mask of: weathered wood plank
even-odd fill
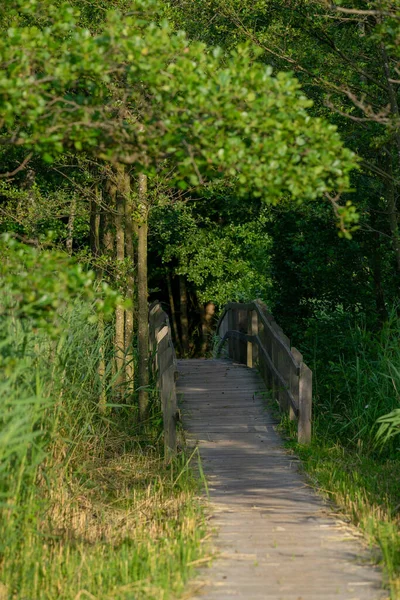
[[[149,307],[149,348],[152,356],[151,367],[152,372],[156,375],[156,382],[160,395],[161,407],[163,416],[165,456],[167,460],[176,453],[177,439],[176,433],[177,409],[177,405],[176,388],[175,384],[177,375],[177,365],[176,356],[172,341],[168,315],[162,309],[160,303],[156,302]]]
[[[225,360],[179,361],[178,391],[182,399],[183,422],[190,446],[198,445],[202,459],[202,467],[208,479],[211,510],[211,526],[219,530],[214,543],[219,554],[210,567],[201,570],[199,579],[193,583],[194,597],[209,600],[377,600],[386,596],[381,590],[381,576],[378,570],[367,563],[368,555],[347,525],[330,515],[329,508],[311,489],[297,469],[298,459],[286,454],[273,426],[274,421],[266,412],[260,396],[251,392],[263,389],[261,378],[253,371]],[[287,376],[291,384],[292,373],[287,368]]]

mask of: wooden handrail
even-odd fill
[[[179,412],[177,404],[176,383],[178,373],[176,355],[172,340],[169,318],[159,302],[157,301],[152,303],[149,309],[149,341],[152,370],[156,381],[160,396],[161,406],[163,417],[164,438],[165,458],[175,455],[177,446],[176,424],[179,419]]]
[[[221,338],[216,351],[217,357],[221,352],[223,347],[228,341],[228,356],[235,361],[243,363],[252,368],[257,367],[267,387],[271,389],[272,395],[278,402],[282,410],[288,410],[291,420],[298,419],[298,442],[305,444],[311,442],[312,388],[312,372],[303,361],[301,353],[295,348],[290,346],[290,341],[277,324],[265,305],[259,299],[249,303],[229,303],[224,307],[217,325],[217,335]]]

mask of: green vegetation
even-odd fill
[[[400,597],[399,497],[400,391],[399,310],[400,254],[399,211],[400,170],[399,61],[400,7],[398,0],[328,2],[301,0],[180,0],[157,2],[150,0],[4,0],[0,9],[0,246],[0,596],[15,599],[143,598],[166,599],[180,594],[194,564],[201,559],[204,524],[195,483],[183,451],[173,462],[163,460],[159,404],[148,369],[148,301],[159,298],[169,310],[175,343],[181,357],[210,353],[215,315],[226,301],[262,298],[315,372],[314,442],[309,448],[297,448],[315,485],[324,490],[381,551],[393,599]]]
[[[174,593],[181,591],[191,571],[190,564],[198,559],[201,552],[200,541],[204,534],[202,511],[196,499],[198,485],[188,469],[184,454],[167,466],[162,459],[159,409],[156,402],[146,424],[140,430],[135,423],[135,409],[125,402],[113,403],[110,391],[113,378],[111,360],[112,331],[107,323],[100,348],[93,301],[87,298],[92,290],[82,287],[80,292],[63,290],[63,307],[56,307],[53,320],[47,319],[47,327],[32,328],[32,311],[26,310],[23,319],[5,314],[1,317],[0,441],[1,488],[0,555],[0,596],[6,598],[132,598],[169,598]],[[67,258],[47,266],[42,262],[43,255],[30,251],[30,268],[36,253],[38,269],[31,271],[31,281],[38,280],[38,287],[45,288],[44,294],[60,293],[60,282],[53,279],[53,286],[46,277],[55,266],[75,275],[77,268]],[[106,414],[99,414],[98,406],[103,390],[98,371],[100,357],[106,355],[105,375],[108,379]],[[11,286],[6,284],[1,293],[2,302],[11,296]],[[21,260],[21,248],[17,253],[8,247],[9,256]],[[42,295],[40,309],[48,314],[49,306]],[[33,297],[30,306],[37,309],[39,303]]]

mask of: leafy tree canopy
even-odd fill
[[[340,192],[349,188],[349,174],[356,164],[353,154],[344,147],[335,126],[308,114],[312,103],[301,91],[298,81],[289,73],[273,74],[272,67],[255,62],[254,50],[238,45],[227,58],[218,48],[210,50],[201,42],[190,43],[183,33],[173,33],[167,23],[155,24],[144,16],[151,3],[137,4],[128,16],[109,10],[100,29],[94,33],[80,23],[77,11],[70,4],[48,5],[29,0],[19,0],[19,11],[9,12],[6,25],[7,34],[0,40],[0,78],[1,146],[21,146],[26,153],[38,152],[49,162],[65,151],[83,152],[111,162],[129,164],[150,174],[158,173],[166,163],[174,165],[174,183],[184,187],[227,176],[236,178],[239,193],[252,193],[276,204],[286,193],[299,200],[316,198],[329,191]]]
[[[29,328],[42,328],[52,335],[58,335],[61,325],[59,310],[78,298],[85,299],[88,303],[92,303],[97,312],[107,317],[112,316],[115,306],[122,303],[122,297],[105,283],[96,287],[94,273],[85,269],[64,253],[51,250],[41,250],[21,243],[6,233],[0,237],[0,294],[2,298],[1,316],[11,314],[22,321],[27,320]],[[90,319],[96,321],[96,315],[94,310]]]

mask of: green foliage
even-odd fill
[[[253,1],[249,0],[202,0],[195,2],[178,0],[169,4],[169,14],[179,28],[185,29],[191,38],[222,46],[227,54],[245,41],[251,42],[258,50],[258,60],[279,70],[293,70],[301,83],[306,96],[314,101],[309,114],[324,117],[337,126],[344,141],[362,160],[362,174],[353,173],[352,193],[341,206],[336,204],[334,194],[330,199],[341,230],[340,235],[347,237],[358,230],[379,232],[383,244],[387,237],[392,237],[394,251],[398,253],[398,226],[388,218],[393,210],[390,206],[391,180],[397,190],[399,174],[398,145],[399,102],[397,80],[399,65],[398,39],[399,23],[399,2],[395,1],[368,3],[369,13],[362,12],[365,7],[347,0],[340,3],[340,7],[351,12],[343,13],[336,3],[292,0],[279,3],[272,0]],[[369,234],[370,253],[376,244],[373,234]],[[393,251],[389,248],[388,259],[394,269]]]
[[[269,290],[270,282],[268,274],[270,241],[264,230],[266,218],[264,214],[254,215],[249,207],[240,202],[235,208],[235,200],[229,197],[224,200],[193,201],[192,203],[176,202],[171,206],[161,207],[155,210],[152,216],[152,226],[154,230],[154,240],[152,246],[158,253],[163,263],[176,274],[185,276],[186,280],[192,285],[200,302],[213,302],[220,306],[231,300],[247,300],[257,297],[265,297]]]
[[[118,600],[170,598],[182,589],[191,572],[190,563],[199,557],[203,525],[200,508],[194,498],[198,489],[182,456],[167,469],[160,456],[158,428],[149,426],[145,438],[134,427],[134,408],[123,403],[116,407],[110,402],[107,417],[101,416],[98,405],[104,384],[97,373],[100,356],[106,354],[106,380],[111,383],[113,329],[106,325],[104,336],[99,337],[97,325],[90,322],[95,309],[86,299],[75,299],[73,289],[69,301],[65,298],[58,310],[61,325],[57,341],[40,326],[35,331],[10,315],[1,315],[0,364],[8,366],[0,371],[0,592],[14,598],[38,600],[53,598],[72,600],[87,595]]]
[[[293,341],[296,346],[301,347],[306,357],[306,361],[314,372],[314,390],[315,400],[314,415],[317,429],[325,438],[351,449],[360,448],[365,453],[374,453],[376,449],[375,436],[377,429],[376,421],[399,407],[398,390],[400,383],[397,365],[400,361],[398,342],[400,326],[395,308],[393,308],[389,320],[382,330],[373,332],[366,327],[365,318],[361,315],[355,317],[338,310],[334,313],[328,314],[321,311],[315,317],[303,322],[303,329],[295,333]],[[395,437],[385,450],[385,456],[395,456],[398,450]]]
[[[271,68],[254,62],[254,52],[244,46],[237,47],[227,59],[218,49],[209,52],[202,43],[190,43],[182,33],[173,34],[165,21],[158,26],[136,16],[122,17],[116,12],[109,12],[101,32],[93,34],[79,25],[73,9],[66,4],[45,7],[51,23],[45,27],[41,26],[43,16],[35,3],[22,2],[21,9],[38,24],[31,27],[17,21],[0,44],[0,106],[3,116],[2,145],[16,145],[39,152],[49,162],[66,150],[83,151],[108,160],[138,165],[149,173],[155,173],[162,159],[167,158],[176,165],[175,180],[180,186],[197,185],[205,181],[228,176],[237,178],[237,191],[246,194],[248,190],[270,202],[278,202],[284,192],[300,200],[315,198],[329,190],[346,190],[349,185],[349,174],[356,164],[352,153],[344,148],[335,127],[318,118],[310,117],[308,110],[313,103],[303,95],[297,81],[287,72],[273,76]]]
[[[377,419],[377,423],[379,424],[379,428],[376,434],[376,438],[378,443],[382,445],[386,444],[391,438],[400,434],[400,408],[398,408],[385,415]],[[399,378],[399,374],[396,368],[393,365],[393,369],[396,373],[398,380]]]
[[[97,215],[102,220],[104,208],[112,214],[106,182],[112,168],[103,165],[121,163],[148,174],[151,200],[151,283],[163,287],[166,268],[189,283],[189,314],[195,303],[266,298],[314,371],[316,443],[303,457],[309,470],[366,531],[369,515],[383,505],[386,513],[371,525],[371,539],[381,545],[390,578],[394,578],[399,561],[396,525],[389,513],[396,511],[399,377],[398,316],[387,319],[387,307],[398,292],[393,272],[397,230],[391,221],[390,188],[397,197],[397,122],[389,101],[381,49],[388,51],[392,71],[398,58],[398,20],[389,16],[379,24],[369,17],[343,19],[327,3],[217,0],[163,4],[150,1],[41,2],[34,0],[4,0],[0,15],[0,133],[2,176],[27,163],[30,167],[0,181],[1,227],[46,248],[45,232],[52,230],[56,244],[66,241],[73,204],[75,249],[82,263],[93,263],[124,287],[131,260],[116,265],[111,255],[89,256],[89,201],[100,202]],[[170,472],[158,467],[157,431],[144,441],[131,426],[133,408],[109,404],[107,418],[99,416],[98,400],[112,380],[111,330],[99,337],[95,322],[99,311],[109,317],[120,299],[109,287],[96,287],[93,274],[60,252],[23,245],[8,235],[0,240],[1,367],[0,382],[0,469],[3,512],[0,524],[0,577],[13,597],[76,599],[86,594],[110,598],[159,598],[180,590],[198,553],[199,516],[185,464],[172,464]],[[176,33],[162,15],[173,16],[190,34]],[[106,379],[98,376],[99,357],[105,357]],[[338,239],[330,204],[334,209],[344,241]],[[353,153],[345,147],[342,140],[363,159],[361,171]],[[380,475],[385,479],[386,493],[375,483]],[[130,215],[137,222],[141,206]]]
[[[3,313],[11,313],[15,319],[28,319],[28,327],[35,328],[39,327],[44,328],[53,335],[58,335],[63,324],[59,317],[61,308],[67,306],[77,298],[81,298],[88,302],[93,302],[97,312],[101,312],[106,317],[112,316],[115,306],[122,301],[122,297],[104,282],[99,289],[95,284],[94,272],[86,270],[64,253],[51,250],[42,250],[17,242],[11,235],[4,234],[0,240],[0,292],[2,296],[1,309]],[[93,322],[96,318],[96,313],[87,318]]]
[[[68,222],[72,212],[74,216],[73,227],[74,248],[78,248],[85,243],[89,231],[88,198],[92,181],[89,177],[82,160],[82,166],[78,163],[72,174],[69,167],[67,177],[63,174],[64,164],[73,157],[63,156],[64,160],[57,163],[50,168],[38,159],[30,162],[28,171],[21,172],[17,181],[0,180],[0,200],[1,204],[0,219],[0,230],[4,232],[14,232],[33,242],[47,236],[51,232],[52,240],[57,247],[65,247],[65,243],[69,236]],[[2,156],[5,163],[12,165],[16,157],[4,152]]]
[[[267,260],[265,256],[268,250],[268,239],[264,239],[262,225],[257,221],[242,225],[230,224],[224,228],[216,226],[208,228],[199,228],[191,238],[191,247],[180,246],[178,256],[180,265],[177,269],[178,274],[185,275],[188,281],[194,284],[199,300],[203,302],[211,301],[221,307],[229,301],[242,301],[266,295],[268,288]]]

